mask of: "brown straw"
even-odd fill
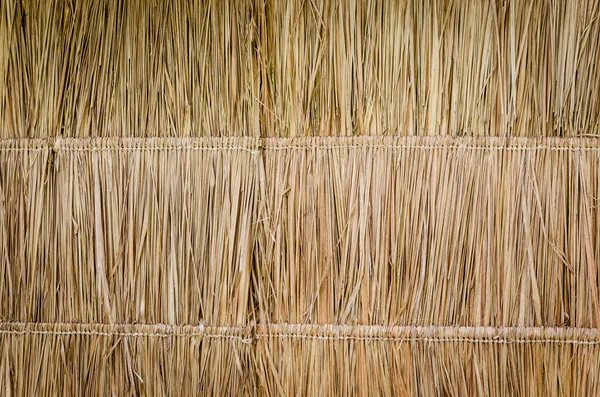
[[[408,396],[600,396],[600,94],[600,2],[596,0],[516,1],[476,0],[289,0],[128,0],[0,0],[0,396],[185,396],[189,395]]]

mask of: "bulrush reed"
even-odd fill
[[[600,3],[596,0],[470,1],[411,1],[249,0],[234,1],[0,0],[0,394],[8,396],[184,396],[188,395],[427,396],[572,396],[600,395],[600,94]]]

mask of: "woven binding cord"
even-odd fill
[[[13,336],[43,335],[54,336],[140,337],[145,338],[199,337],[205,339],[228,339],[250,344],[253,340],[291,339],[323,341],[351,341],[437,343],[481,343],[504,344],[525,344],[529,343],[556,344],[600,345],[600,333],[597,329],[587,328],[519,327],[463,327],[441,326],[390,326],[368,325],[351,326],[345,325],[287,324],[262,324],[235,326],[176,325],[158,324],[113,324],[0,322],[0,337],[8,335]]]
[[[55,153],[68,152],[142,152],[165,151],[245,151],[255,155],[263,151],[316,150],[366,150],[371,149],[450,150],[493,151],[537,151],[541,150],[574,152],[583,151],[600,151],[600,141],[596,138],[534,138],[512,137],[474,137],[418,136],[390,137],[386,136],[357,136],[353,137],[319,137],[285,138],[229,137],[167,138],[154,137],[144,138],[69,138],[55,137],[47,139],[0,139],[0,152],[32,152],[47,150]]]

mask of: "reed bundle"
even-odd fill
[[[423,395],[548,396],[600,394],[600,139],[600,4],[597,0],[559,1],[362,1],[294,0],[290,1],[26,0],[0,2],[0,393],[7,396],[96,395]]]

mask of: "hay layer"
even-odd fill
[[[513,136],[574,136],[597,135],[600,119],[600,8],[597,0],[516,1],[476,0],[398,0],[320,1],[190,0],[79,0],[8,0],[0,2],[0,137],[101,136],[237,136],[436,135]]]
[[[506,332],[495,330],[488,335],[476,329],[463,330],[435,328],[434,333],[447,334],[436,338],[416,331],[412,333],[377,332],[386,340],[379,340],[373,335],[356,336],[362,332],[352,332],[353,338],[333,327],[331,331],[317,330],[312,326],[302,329],[301,337],[279,336],[259,340],[257,347],[259,384],[264,395],[325,395],[446,396],[505,396],[510,395],[547,396],[596,395],[600,389],[598,363],[600,349],[597,344],[573,344],[551,339],[535,341],[530,333],[525,339],[506,338]]]
[[[91,395],[598,395],[599,391],[600,257],[600,4],[599,0],[462,1],[183,0],[0,0],[0,395]]]
[[[600,352],[600,336],[597,330],[562,328],[406,327],[277,324],[239,327],[218,327],[119,324],[0,323],[0,350],[2,354],[0,380],[7,395],[220,395],[224,394],[247,395],[473,395],[488,396],[517,395],[595,395],[599,390],[597,364]]]
[[[0,369],[0,382],[4,396],[115,396],[140,395],[144,396],[227,395],[249,395],[254,393],[253,364],[248,330],[242,328],[226,329],[212,327],[128,325],[37,323],[0,323]]]
[[[600,252],[598,199],[600,186],[597,140],[545,140],[442,138],[379,138],[311,139],[266,141],[262,159],[259,213],[256,250],[258,314],[261,323],[282,323],[505,326],[558,326],[597,327],[599,319],[597,266]]]
[[[358,137],[350,138],[202,138],[2,140],[0,146],[0,382],[9,395],[88,394],[92,395],[221,394],[270,395],[308,394],[457,395],[575,395],[599,393],[598,279],[600,214],[596,202],[600,194],[600,145],[596,139],[451,138],[435,137]]]
[[[242,138],[232,143],[244,150],[233,150],[227,140],[206,139],[199,142],[122,141],[53,141],[45,147],[38,141],[32,142],[32,150],[25,150],[21,141],[6,141],[0,151],[0,233],[3,270],[0,287],[0,319],[28,322],[146,323],[193,324],[203,321],[212,324],[234,324],[246,322],[249,315],[250,277],[256,197],[256,155],[251,152],[252,143]]]

